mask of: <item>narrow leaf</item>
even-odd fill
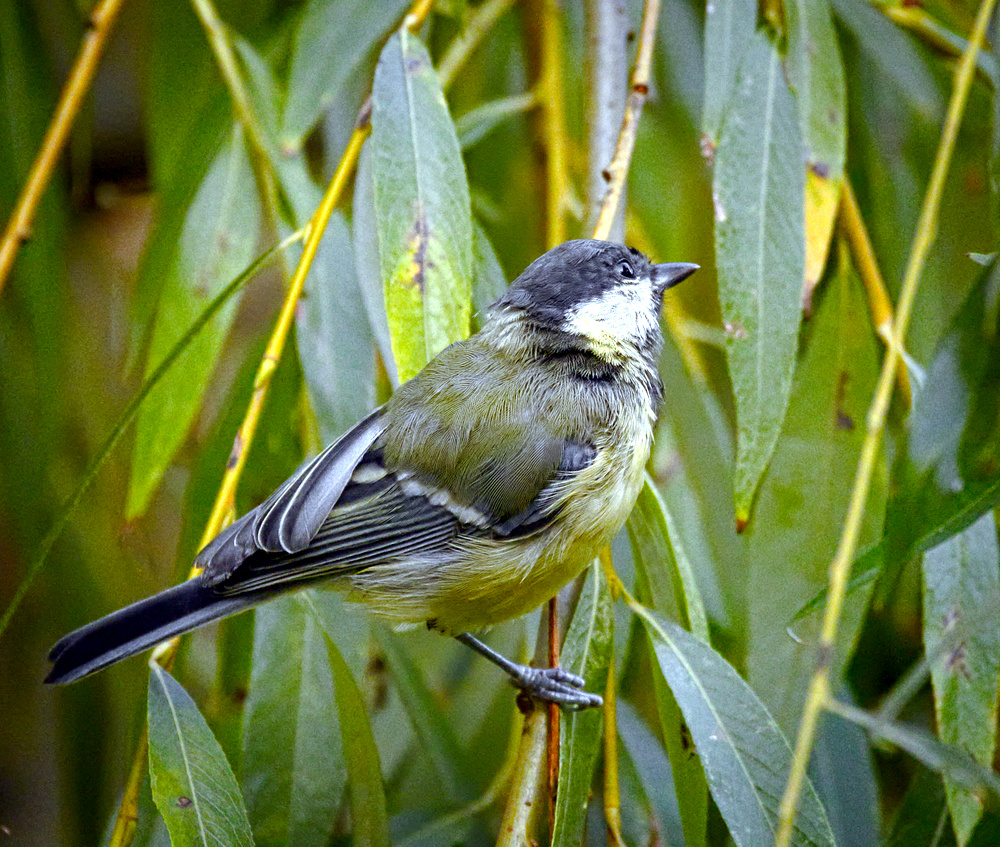
[[[237,845],[250,845],[254,843],[242,797],[230,766],[207,724],[187,692],[155,661],[149,661],[151,669],[148,694],[149,758],[151,786],[154,800],[167,825],[173,847]]]
[[[772,844],[778,829],[778,807],[793,756],[787,740],[750,687],[718,653],[685,630],[651,612],[637,607],[661,670],[679,704],[701,760],[714,799],[737,846]],[[824,810],[811,784],[807,782],[800,804],[792,845],[834,845],[833,835]]]
[[[962,533],[926,553],[923,561],[924,641],[928,656],[939,657],[930,664],[939,735],[942,741],[965,750],[985,766],[992,762],[996,744],[996,726],[1000,685],[1000,630],[995,623],[1000,617],[1000,563],[995,522],[992,514],[986,514]],[[947,797],[958,845],[966,845],[983,812],[982,798],[946,779]],[[946,638],[951,647],[943,652],[938,648]]]
[[[307,0],[293,38],[287,95],[282,122],[282,147],[289,151],[297,151],[302,147],[305,137],[341,92],[342,87],[378,42],[396,23],[408,4],[406,0],[347,0],[343,2],[328,0]]]
[[[251,681],[245,708],[243,732],[242,783],[257,845],[326,845],[333,831],[346,782],[346,772],[341,749],[339,724],[325,639],[319,626],[298,597],[286,596],[265,604],[256,611]]]
[[[560,751],[556,801],[551,836],[551,845],[580,845],[584,833],[587,809],[595,767],[602,740],[603,712],[600,708],[574,712],[564,712],[560,724]],[[583,677],[587,691],[604,692],[609,663],[613,660],[614,619],[610,594],[600,565],[592,565],[586,573],[586,581],[565,637],[560,662],[562,667]]]
[[[787,407],[794,371],[800,320],[804,256],[803,200],[804,190],[803,153],[794,100],[786,84],[778,54],[763,34],[756,34],[743,61],[733,105],[726,117],[717,151],[713,194],[715,203],[716,251],[719,273],[719,288],[730,373],[736,403],[737,433],[735,501],[738,526],[748,523],[754,494],[773,451]]]
[[[169,265],[161,293],[145,373],[152,373],[176,341],[211,300],[251,260],[258,235],[260,210],[253,177],[241,133],[236,131],[214,161],[191,206]],[[126,515],[133,517],[144,512],[160,479],[190,428],[222,347],[237,304],[233,300],[214,317],[208,330],[197,335],[163,380],[151,391],[138,421]]]
[[[305,293],[296,315],[296,337],[300,361],[324,441],[333,441],[376,406],[374,344],[355,270],[354,252],[348,226],[342,214],[335,212],[328,224],[306,283]],[[314,207],[320,201],[317,190]]]
[[[785,628],[797,609],[828,584],[829,565],[838,545],[865,436],[864,420],[876,385],[879,350],[868,316],[867,299],[845,253],[841,253],[837,275],[825,284],[821,301],[805,335],[805,350],[794,380],[788,411],[768,472],[759,490],[754,520],[746,532],[745,560],[749,625],[746,662],[747,679],[784,731],[791,735],[798,725],[811,669],[815,664],[814,645],[818,637],[817,619],[795,628],[800,641],[790,638]],[[831,659],[831,679],[838,680],[864,616],[869,591],[855,591],[842,611],[836,648]],[[858,541],[863,549],[879,540],[883,527],[886,493],[884,464],[879,460]]]
[[[753,36],[757,17],[757,4],[751,0],[709,0],[706,6],[704,59],[705,67],[704,101],[702,120],[703,146],[707,144],[713,147],[718,144],[725,111],[731,104],[737,83],[737,75]]]
[[[831,241],[838,208],[846,149],[846,90],[843,66],[827,0],[792,0],[787,4],[788,50],[786,62],[790,87],[796,96],[802,137],[806,155],[805,231],[806,237],[805,281],[805,302],[811,302],[812,293],[822,274]]]
[[[394,356],[401,381],[409,379],[445,346],[469,334],[471,310],[471,278],[473,265],[471,204],[457,137],[428,53],[417,37],[402,29],[388,41],[378,62],[372,93],[372,163],[380,265]]]
[[[378,749],[375,744],[363,698],[351,673],[336,644],[326,635],[327,649],[334,683],[335,699],[340,720],[341,737],[348,774],[348,794],[353,826],[352,843],[358,847],[388,847],[390,842],[388,817]]]
[[[470,799],[468,789],[470,784],[464,772],[463,757],[453,730],[439,704],[435,701],[418,668],[406,650],[399,636],[380,626],[376,631],[396,687],[418,739],[431,760],[439,784],[451,803]]]
[[[886,847],[909,847],[934,844],[938,847],[952,847],[955,842],[948,823],[949,817],[944,787],[941,776],[926,767],[919,767],[906,792],[901,806],[896,814],[894,825],[886,843]]]

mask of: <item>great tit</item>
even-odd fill
[[[450,345],[380,407],[302,467],[267,500],[222,531],[197,557],[198,577],[111,614],[64,637],[51,650],[48,683],[69,683],[176,635],[256,605],[285,592],[323,583],[335,585],[399,628],[422,625],[456,637],[506,670],[516,685],[536,697],[574,708],[600,705],[601,697],[582,690],[584,680],[559,668],[538,669],[513,663],[470,635],[541,605],[592,561],[624,523],[639,493],[663,391],[656,367],[662,343],[660,320],[663,292],[695,272],[697,264],[653,264],[636,249],[593,239],[562,243],[533,262],[490,308],[483,328],[473,337]]]

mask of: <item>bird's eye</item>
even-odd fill
[[[621,261],[618,267],[619,274],[625,279],[635,279],[635,273],[631,264],[627,261]]]

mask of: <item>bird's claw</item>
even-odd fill
[[[604,704],[601,696],[582,690],[586,681],[580,676],[558,667],[540,669],[522,665],[516,671],[511,673],[511,680],[514,685],[537,699],[553,702],[564,708],[576,710],[599,707]]]

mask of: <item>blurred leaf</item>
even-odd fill
[[[989,171],[994,195],[1000,188],[1000,53],[997,48],[1000,43],[1000,17],[994,15],[987,33],[987,39],[991,47],[991,57],[995,60],[988,64],[990,72],[990,81],[993,89],[992,98],[992,129],[991,146],[989,162]]]
[[[879,783],[868,739],[862,729],[843,721],[822,721],[809,764],[809,774],[827,813],[838,847],[876,847],[880,844],[881,822],[879,806]]]
[[[472,301],[475,311],[473,317],[474,322],[481,327],[486,318],[489,307],[507,290],[508,282],[487,235],[478,222],[473,221],[473,230],[474,270],[472,288]]]
[[[341,749],[338,712],[333,695],[333,685],[323,632],[298,596],[285,596],[258,607],[255,616],[252,674],[245,709],[243,735],[242,785],[256,841],[260,845],[327,845],[335,825],[347,777]]]
[[[654,609],[679,620],[701,639],[707,640],[709,636],[707,616],[691,563],[681,542],[673,517],[651,478],[647,477],[627,524],[632,545],[634,559],[647,581]],[[678,597],[684,602],[681,608]]]
[[[401,382],[411,378],[443,347],[470,334],[471,282],[473,266],[471,207],[465,173],[457,138],[430,57],[418,38],[403,28],[389,40],[378,62],[372,94],[372,163],[380,264],[393,351]]]
[[[299,356],[324,441],[329,442],[340,436],[375,406],[375,359],[372,334],[365,311],[355,270],[355,259],[348,226],[342,214],[335,211],[329,222],[310,272],[296,316],[296,334]],[[314,205],[318,205],[320,195],[317,191]]]
[[[772,843],[778,830],[778,807],[793,756],[787,741],[759,699],[725,659],[686,630],[645,610],[639,612],[660,668],[680,706],[704,768],[712,795],[738,847]],[[800,803],[792,845],[834,845],[830,823],[812,785],[807,781]]]
[[[937,657],[931,664],[938,733],[942,741],[965,750],[986,766],[992,762],[996,744],[996,728],[1000,682],[1000,631],[996,624],[1000,617],[1000,560],[994,515],[987,513],[960,534],[927,552],[923,564],[924,588],[924,642],[927,655]],[[982,798],[946,780],[948,803],[959,846],[966,844],[983,813]],[[953,645],[942,654],[940,646],[944,640]]]
[[[482,140],[502,123],[537,106],[537,97],[530,92],[510,96],[487,102],[467,112],[455,121],[455,130],[463,151],[476,144]]]
[[[396,25],[408,5],[406,0],[307,0],[293,38],[287,94],[282,121],[281,145],[284,150],[298,151],[324,111],[328,109],[341,92],[341,88],[383,36]]]
[[[436,702],[421,673],[398,636],[382,626],[375,629],[395,684],[418,739],[431,760],[439,784],[451,805],[469,798],[469,781],[464,772],[463,757],[453,730],[439,702]]]
[[[705,44],[709,37],[708,27],[702,37],[702,24],[691,3],[680,0],[665,0],[661,21],[669,21],[669,25],[662,25],[657,28],[658,44],[656,59],[666,66],[664,70],[665,86],[682,105],[693,127],[698,124],[699,111],[706,97],[705,84],[706,71],[704,58]],[[732,11],[727,9],[719,10],[716,4],[706,7],[706,20],[712,20],[712,27],[718,27],[720,22],[717,16]],[[746,4],[736,14],[744,14],[751,4]],[[729,78],[728,89],[730,94],[734,78]],[[747,31],[731,34],[745,37]],[[718,37],[718,33],[712,32],[713,39]],[[717,141],[717,133],[712,137]]]
[[[832,698],[825,706],[830,712],[863,728],[877,740],[893,744],[908,753],[924,765],[960,785],[970,789],[989,792],[994,800],[1000,797],[1000,776],[990,768],[979,763],[964,751],[941,742],[922,727],[902,724],[885,720],[881,717]]]
[[[348,794],[352,823],[352,843],[358,847],[388,847],[390,842],[386,802],[378,750],[375,744],[363,698],[350,671],[334,641],[324,631],[333,678],[336,704],[340,720],[341,737],[348,774]]]
[[[866,297],[842,245],[837,275],[825,286],[817,313],[808,326],[804,354],[794,380],[787,416],[769,468],[760,488],[754,519],[746,534],[745,560],[749,617],[746,669],[748,680],[785,733],[794,734],[803,706],[819,631],[817,619],[797,628],[798,641],[790,637],[785,628],[800,606],[828,584],[830,563],[837,549],[866,432],[864,420],[875,389],[878,365],[877,341],[871,328]],[[836,681],[849,657],[864,614],[869,592],[855,592],[841,614],[837,644],[831,664],[831,678]],[[886,486],[884,462],[878,461],[858,541],[863,548],[881,536],[885,508]]]
[[[148,356],[147,375],[155,370],[167,352],[214,296],[250,262],[257,239],[260,211],[252,175],[240,131],[216,157],[189,210],[181,236],[175,247],[162,290]],[[234,313],[236,303],[232,300],[215,315],[206,331],[199,333],[147,399],[138,421],[127,509],[128,518],[143,513],[159,480],[186,435],[200,404]]]
[[[581,711],[563,711],[560,723],[560,746],[557,791],[550,841],[551,845],[579,845],[584,835],[587,805],[602,739],[603,710],[595,708]],[[565,636],[560,659],[560,666],[583,677],[586,691],[604,692],[609,665],[613,658],[614,619],[610,593],[600,564],[592,564],[586,572],[585,583]]]
[[[895,817],[894,825],[886,843],[886,847],[913,847],[917,845],[934,845],[938,847],[952,847],[955,843],[953,831],[948,825],[949,819],[944,787],[941,776],[928,768],[920,766],[913,777]]]
[[[793,0],[786,5],[788,36],[788,50],[786,62],[789,85],[796,96],[802,137],[806,153],[805,234],[805,302],[810,303],[813,290],[821,278],[831,241],[838,208],[846,149],[847,111],[844,70],[827,0]]]
[[[702,132],[713,147],[719,143],[721,131],[726,112],[733,102],[738,82],[738,74],[754,35],[758,11],[757,4],[749,0],[713,0],[706,5],[705,22],[704,73],[704,99],[702,119]]]
[[[907,443],[895,469],[895,491],[887,515],[882,584],[876,596],[880,603],[885,603],[902,570],[919,549],[931,547],[969,525],[996,501],[1000,475],[1000,394],[995,390],[1000,381],[1000,264],[985,269],[940,344],[927,369],[926,382],[914,402]],[[928,527],[940,527],[929,539]]]
[[[735,498],[737,522],[741,525],[748,523],[754,495],[772,454],[787,407],[794,372],[800,320],[804,260],[802,143],[799,133],[794,99],[786,86],[778,53],[760,32],[752,40],[742,64],[733,104],[726,116],[716,154],[714,189],[719,290],[737,418],[737,446]]]
[[[254,845],[249,822],[235,777],[218,744],[190,696],[161,666],[151,660],[148,698],[149,758],[152,793],[158,809],[166,822],[173,847],[237,845]]]
[[[624,753],[630,758],[645,796],[656,819],[656,827],[666,845],[685,843],[679,808],[669,760],[662,744],[628,701],[620,700],[617,704],[618,730]]]

